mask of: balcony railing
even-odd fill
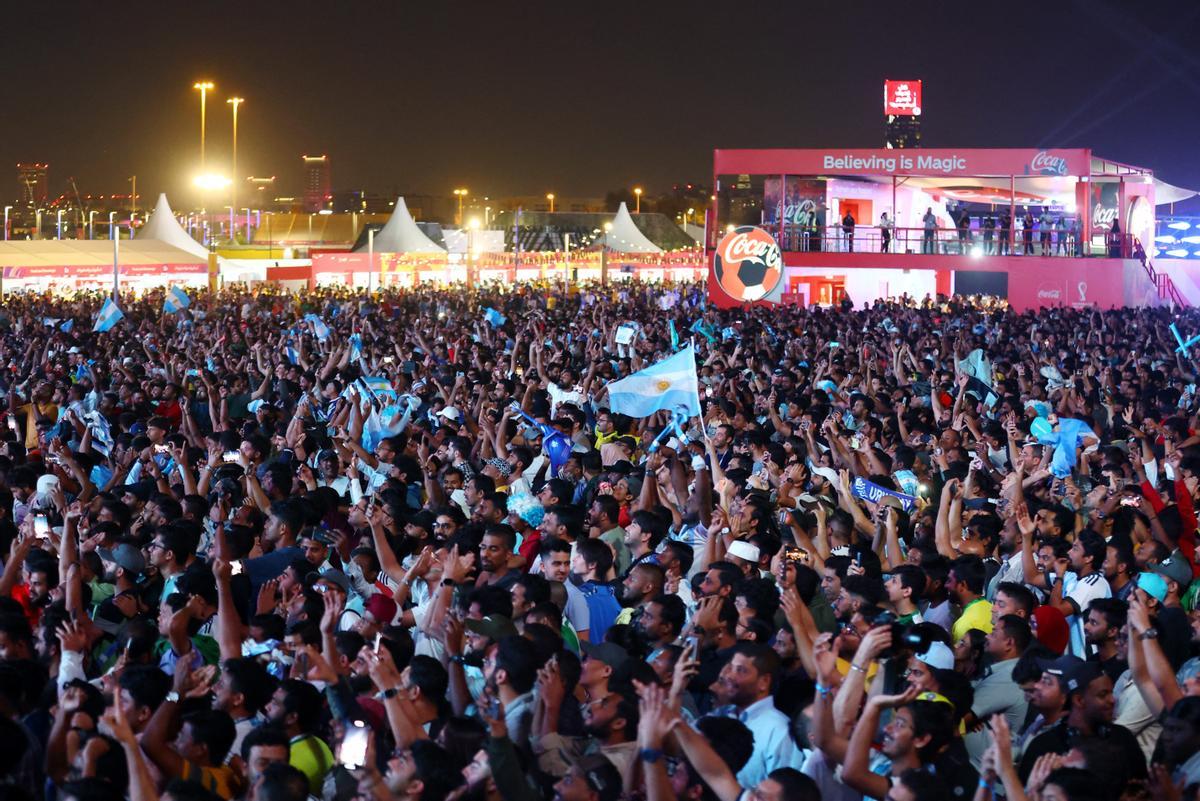
[[[1133,238],[1126,234],[1096,234],[1091,242],[1081,241],[1078,233],[1070,229],[1030,229],[889,228],[885,230],[875,225],[855,225],[850,231],[840,224],[825,226],[786,225],[773,227],[782,249],[787,252],[859,252],[931,255],[996,255],[1080,258],[1089,257],[1131,258],[1133,251]]]

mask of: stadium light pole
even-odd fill
[[[200,124],[200,146],[201,174],[206,173],[206,156],[205,147],[206,125],[206,99],[207,91],[214,88],[214,84],[210,81],[199,81],[193,84],[193,88],[200,91],[200,107],[201,111]]]
[[[641,198],[643,191],[640,187],[635,187],[633,191],[634,191],[635,197],[636,209],[635,213],[640,215],[640,204]]]
[[[238,113],[239,107],[245,100],[237,96],[229,98],[226,102],[232,106],[232,174],[233,180],[231,184],[231,204],[235,210],[237,207],[237,187],[238,181],[237,148]],[[231,222],[230,241],[236,240],[235,223]]]
[[[10,211],[13,207],[7,204],[4,208],[4,241],[9,241],[9,215]]]
[[[547,193],[546,198],[549,202],[549,212],[554,214],[555,206],[555,197],[556,197],[554,193]]]

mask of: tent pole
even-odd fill
[[[112,237],[113,245],[113,283],[112,298],[114,303],[119,302],[119,226],[115,231],[116,235]]]

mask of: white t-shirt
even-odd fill
[[[1083,659],[1087,659],[1087,652],[1083,626],[1089,604],[1094,599],[1111,597],[1110,585],[1101,573],[1094,573],[1079,579],[1065,597],[1073,601],[1079,609],[1079,614],[1068,616],[1068,623],[1070,627],[1070,654]]]

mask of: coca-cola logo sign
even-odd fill
[[[1037,291],[1037,299],[1044,301],[1052,301],[1056,302],[1062,300],[1062,289],[1056,286],[1050,285],[1041,285]]]
[[[727,233],[718,244],[714,256],[713,268],[717,282],[730,297],[739,301],[753,301],[762,299],[775,289],[783,277],[781,249],[772,235],[757,226],[741,226]]]
[[[1063,176],[1067,175],[1068,169],[1066,159],[1061,157],[1051,155],[1045,151],[1039,151],[1034,157],[1030,166],[1032,172],[1037,174]]]
[[[789,225],[805,226],[817,222],[817,205],[812,199],[803,199],[796,203],[787,203],[783,205],[782,222]]]

